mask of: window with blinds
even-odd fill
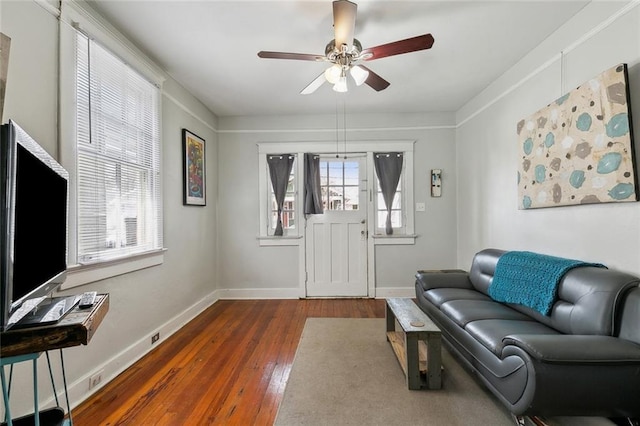
[[[77,108],[76,125],[77,147],[77,261],[81,264],[100,262],[138,254],[162,248],[161,160],[160,155],[160,90],[140,74],[99,44],[78,32],[76,38],[76,96]]]

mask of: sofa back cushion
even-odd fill
[[[469,273],[469,277],[475,289],[487,295],[489,295],[488,289],[491,283],[498,260],[505,251],[497,249],[489,248],[475,254]]]
[[[554,329],[566,334],[613,335],[617,333],[616,321],[621,312],[623,297],[626,290],[633,286],[637,286],[639,281],[637,277],[614,270],[594,267],[578,267],[567,272],[559,283],[557,298],[548,317],[524,305],[510,304],[511,307]],[[494,249],[485,249],[475,255],[470,272],[470,279],[473,285],[478,291],[487,295],[499,257],[506,251]]]

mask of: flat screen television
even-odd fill
[[[23,312],[30,304],[26,301],[37,304],[43,297],[52,293],[65,281],[67,268],[68,227],[68,199],[69,177],[67,171],[15,122],[11,120],[0,128],[0,182],[1,186],[0,205],[0,231],[2,239],[0,246],[0,312],[1,330],[5,331],[12,327],[17,319],[14,314],[20,307]]]

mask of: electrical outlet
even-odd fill
[[[151,338],[151,343],[154,344],[158,341],[160,336],[158,331],[158,333],[154,334]]]
[[[100,370],[94,374],[90,377],[89,387],[89,391],[90,390],[98,386],[102,381],[102,376],[104,372],[103,370]]]

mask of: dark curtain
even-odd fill
[[[308,153],[304,153],[304,160],[305,165],[304,172],[304,214],[322,214],[323,210],[321,189],[319,164],[320,160],[318,155]]]
[[[282,215],[282,211],[290,174],[293,166],[294,158],[291,154],[283,154],[281,155],[267,155],[267,161],[273,190],[275,195],[277,206],[277,225],[274,235],[279,236],[283,236]]]
[[[381,189],[387,212],[386,224],[385,226],[387,235],[393,234],[391,222],[391,213],[392,205],[402,171],[403,161],[403,154],[399,152],[392,152],[388,153],[374,153],[374,165]]]

